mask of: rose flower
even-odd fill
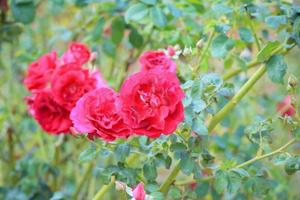
[[[168,72],[162,73],[155,71],[149,72],[140,72],[133,75],[126,80],[122,85],[120,93],[123,104],[124,117],[125,121],[132,129],[135,134],[146,135],[153,138],[158,137],[162,134],[170,134],[175,131],[178,124],[184,120],[184,111],[182,101],[184,97],[184,91],[180,88],[180,84],[175,74]]]

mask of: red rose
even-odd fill
[[[28,71],[26,76],[24,80],[25,85],[29,91],[34,91],[46,88],[51,78],[53,72],[57,66],[57,55],[55,51],[48,54],[46,54],[42,56],[36,61],[35,61],[29,65]]]
[[[72,111],[70,116],[73,122],[74,126],[79,132],[84,133],[88,133],[90,138],[93,138],[94,136],[103,138],[105,140],[110,141],[114,140],[119,137],[125,138],[129,136],[130,130],[123,120],[122,116],[120,115],[122,106],[119,95],[112,90],[108,88],[103,87],[92,91],[84,95],[76,104],[76,105]]]
[[[170,134],[175,131],[178,124],[184,120],[184,111],[182,101],[184,97],[184,91],[180,88],[180,84],[175,74],[168,72],[162,73],[153,71],[151,72],[140,72],[133,75],[126,80],[122,86],[120,92],[123,103],[123,109],[125,117],[125,121],[133,130],[133,132],[142,135],[146,135],[150,137],[158,137],[162,134]]]
[[[84,64],[89,61],[91,54],[90,50],[88,48],[85,44],[77,43],[72,43],[69,47],[69,49],[62,55],[61,59],[63,63],[63,64],[70,63],[75,63]]]
[[[286,96],[284,100],[281,102],[277,104],[277,110],[281,116],[293,116],[295,114],[295,110],[293,106],[291,104],[291,96],[287,95],[289,96]]]
[[[75,105],[78,99],[88,92],[94,89],[98,86],[99,87],[98,83],[101,78],[97,78],[91,74],[90,74],[89,70],[82,69],[80,65],[76,63],[70,63],[64,65],[57,69],[53,75],[51,82],[51,87],[53,94],[54,100],[59,104],[69,110],[71,110]]]
[[[54,101],[50,91],[45,91],[47,90],[42,91],[42,90],[38,92],[32,97],[27,98],[27,103],[29,107],[29,111],[31,115],[35,118],[43,129],[48,132],[54,134],[65,133],[69,132],[69,128],[71,127],[72,123],[70,119],[69,118],[69,111],[67,110],[63,107],[59,105]]]
[[[167,71],[175,73],[176,71],[176,65],[174,61],[170,59],[170,57],[166,55],[163,51],[149,51],[144,53],[143,53],[139,59],[139,62],[141,67],[141,71]]]

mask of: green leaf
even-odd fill
[[[238,31],[240,39],[244,41],[245,42],[250,43],[254,42],[254,38],[251,32],[248,28],[243,27],[238,30]]]
[[[275,165],[281,165],[286,163],[291,156],[290,154],[285,152],[286,153],[282,153],[274,157],[273,160],[272,160]]]
[[[288,159],[285,165],[285,170],[288,175],[291,175],[295,173],[299,170],[300,170],[300,156],[298,155],[293,157],[292,157]]]
[[[208,130],[205,124],[204,123],[204,122],[200,116],[196,116],[196,117],[193,121],[192,126],[192,130],[196,132],[199,136],[204,136],[208,134]]]
[[[15,0],[16,4],[21,5],[19,4],[24,4],[33,3],[33,0]]]
[[[187,155],[185,155],[181,158],[180,163],[181,170],[184,174],[189,175],[192,173],[196,163],[195,163],[194,159],[193,159],[189,156]]]
[[[249,173],[244,169],[240,168],[235,168],[233,169],[232,170],[232,171],[238,174],[242,177],[250,177]]]
[[[238,192],[241,187],[242,183],[241,176],[237,173],[230,171],[228,174],[228,183],[227,192],[231,197],[235,196],[237,192]]]
[[[169,196],[173,199],[181,199],[181,192],[177,187],[173,186],[169,189],[168,196]]]
[[[264,119],[263,117],[259,116],[257,116],[254,123],[246,127],[244,131],[249,140],[254,143],[259,144],[260,144],[262,138],[263,143],[264,142],[268,142],[269,140],[270,142],[272,130],[273,132],[272,120],[268,119]]]
[[[79,162],[81,163],[93,160],[95,159],[98,153],[98,152],[95,146],[93,145],[90,146],[90,147],[86,149],[82,152],[79,155]]]
[[[147,6],[145,4],[141,3],[136,3],[138,4],[135,4],[130,7],[129,8],[126,12],[125,15],[125,19],[126,23],[129,23],[130,20],[137,21],[141,20],[142,19],[148,14],[149,10]]]
[[[169,169],[171,165],[172,161],[171,157],[167,155],[161,154],[163,153],[159,153],[155,155],[155,159],[156,157],[155,161],[157,166],[164,165],[165,168]]]
[[[278,83],[283,84],[284,82],[284,77],[286,73],[287,68],[287,64],[285,63],[284,58],[282,55],[274,55],[266,62],[267,72],[269,77],[274,83]]]
[[[115,153],[117,161],[122,162],[126,161],[125,160],[128,156],[130,152],[130,147],[128,143],[126,143],[118,145],[115,151]]]
[[[112,22],[112,26],[111,24],[112,29],[112,33],[111,38],[113,42],[117,45],[121,42],[124,34],[125,29],[125,25],[123,17],[119,17],[115,18]]]
[[[145,178],[149,180],[155,180],[157,176],[157,170],[155,165],[154,162],[149,162],[151,163],[146,163],[143,167],[143,173]]]
[[[154,192],[149,195],[153,198],[150,199],[159,200],[165,200],[164,194],[160,192]]]
[[[157,2],[157,0],[139,0],[142,2],[149,5],[155,5]]]
[[[229,183],[228,180],[228,176],[226,172],[221,170],[219,170],[215,173],[215,177],[214,186],[215,188],[218,193],[223,193],[227,188]]]
[[[104,54],[105,52],[108,56],[113,57],[115,56],[116,49],[116,45],[110,40],[104,40],[102,48],[103,48]]]
[[[163,27],[167,25],[167,20],[165,15],[160,7],[152,7],[150,11],[152,20],[154,24],[158,27]]]
[[[233,12],[232,8],[231,8],[224,4],[219,4],[215,5],[212,9],[212,11],[216,17],[221,17],[223,15],[227,15],[232,13]]]
[[[284,15],[280,15],[276,16],[270,16],[266,17],[265,21],[270,27],[275,29],[279,28],[280,25],[283,25],[287,23],[287,17]]]
[[[131,28],[131,31],[129,35],[129,41],[132,45],[133,47],[137,48],[141,48],[143,45],[143,41],[144,43],[143,37],[135,28]]]
[[[228,51],[229,51],[234,47],[234,43],[235,43],[233,39],[228,38],[225,34],[222,33],[213,39],[211,46],[211,52],[213,57],[219,58],[223,58],[227,55]]]
[[[206,108],[206,104],[204,100],[203,102],[203,100],[199,98],[200,99],[193,99],[192,104],[193,110],[197,113],[201,112],[202,111]]]
[[[257,60],[260,62],[262,62],[266,61],[270,58],[274,51],[275,50],[281,45],[279,41],[275,41],[273,42],[268,42],[259,52],[257,56]]]
[[[204,197],[208,194],[209,190],[209,184],[206,182],[202,183],[197,184],[197,186],[195,190],[196,193],[198,197]]]
[[[101,17],[97,22],[94,27],[91,33],[92,35],[93,40],[96,40],[97,41],[101,39],[104,25],[105,23],[104,17]]]
[[[174,152],[185,152],[186,150],[186,146],[182,143],[175,143],[170,146],[170,150]]]
[[[11,3],[11,8],[14,19],[18,22],[20,22],[24,24],[28,24],[32,22],[34,20],[35,16],[36,10],[35,6],[33,2],[23,3],[19,3],[17,4],[16,0],[13,0]]]

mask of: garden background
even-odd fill
[[[143,182],[148,199],[299,199],[300,167],[299,119],[298,114],[299,91],[297,81],[299,77],[300,11],[296,1],[282,0],[270,1],[230,0],[224,1],[172,0],[0,0],[0,148],[0,199],[10,200],[45,199],[132,199],[131,191],[138,183]],[[45,53],[56,50],[60,56],[73,41],[84,43],[94,52],[95,59],[90,65],[99,69],[108,84],[117,91],[124,80],[139,69],[138,57],[145,51],[161,49],[167,52],[170,48],[175,52],[172,58],[177,63],[177,75],[185,92],[185,119],[174,134],[155,139],[144,136],[135,136],[110,142],[99,139],[92,141],[81,135],[66,134],[56,135],[46,134],[29,114],[25,99],[29,94],[24,86],[23,81],[29,64]],[[296,114],[292,116],[283,115],[278,108],[278,103],[283,101],[288,94],[292,100],[291,106],[296,109]]]

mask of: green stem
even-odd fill
[[[225,81],[233,77],[243,71],[243,69],[242,68],[239,68],[235,69],[227,73],[223,76],[223,80]],[[249,63],[247,66],[246,70],[250,69],[258,65],[259,64],[261,63],[256,60],[254,61]]]
[[[258,51],[259,49],[260,51],[261,47],[260,42],[256,33],[252,19],[249,17],[250,19],[249,20],[250,28],[253,34]]]
[[[93,162],[91,162],[87,167],[87,168],[84,174],[79,181],[79,182],[76,188],[74,193],[73,198],[75,200],[77,199],[80,192],[85,182],[88,178],[88,177],[91,172],[93,168],[95,163]]]
[[[44,133],[40,130],[39,131],[39,139],[40,147],[42,154],[42,155],[44,159],[48,159],[47,152],[43,138]]]
[[[258,80],[263,76],[266,71],[267,70],[265,65],[262,65],[250,78],[241,88],[229,102],[215,115],[213,117],[208,127],[208,131],[211,132],[212,132],[216,125],[233,109],[240,101],[249,91]],[[289,50],[284,50],[282,45],[275,50],[273,52],[271,55],[275,55],[283,50],[285,51],[282,53],[286,53]],[[254,61],[251,65],[257,64],[256,63],[256,61]],[[291,49],[290,47],[289,51]]]
[[[215,34],[215,30],[213,30],[210,35],[208,39],[207,45],[204,48],[198,60],[198,62],[197,66],[195,70],[195,74],[198,74],[199,71],[204,58],[208,51],[211,45],[213,38]]]
[[[297,141],[295,140],[297,139],[293,138],[284,145],[281,147],[267,154],[261,155],[262,156],[257,156],[249,160],[234,167],[235,168],[242,168],[255,162],[263,159],[280,153],[288,147],[295,142]]]
[[[97,193],[93,198],[92,200],[103,200],[105,195],[115,183],[115,177],[113,176],[111,177],[111,181],[108,185],[104,185]]]
[[[172,170],[168,177],[167,178],[162,184],[160,188],[160,192],[164,193],[165,194],[167,193],[169,188],[173,181],[176,177],[178,174],[180,170],[180,162],[178,162]]]
[[[175,184],[177,186],[182,186],[190,184],[197,182],[208,182],[213,179],[213,176],[207,176],[209,177],[205,177],[200,179],[189,179],[181,181],[176,181]]]
[[[209,132],[212,132],[216,125],[231,111],[249,91],[258,80],[263,76],[266,71],[266,66],[261,66],[253,75],[241,88],[231,100],[215,115],[213,117],[208,127]]]
[[[241,68],[237,68],[239,69],[235,69],[227,73],[223,76],[223,80],[228,80],[238,74],[244,70]],[[292,47],[288,49],[284,49],[283,52],[281,47],[279,48],[278,49],[274,51],[272,55],[279,53],[283,54],[284,55],[288,53],[293,47]],[[246,65],[248,66],[247,67],[246,70],[253,68],[260,64],[262,64],[256,60],[253,61]]]

